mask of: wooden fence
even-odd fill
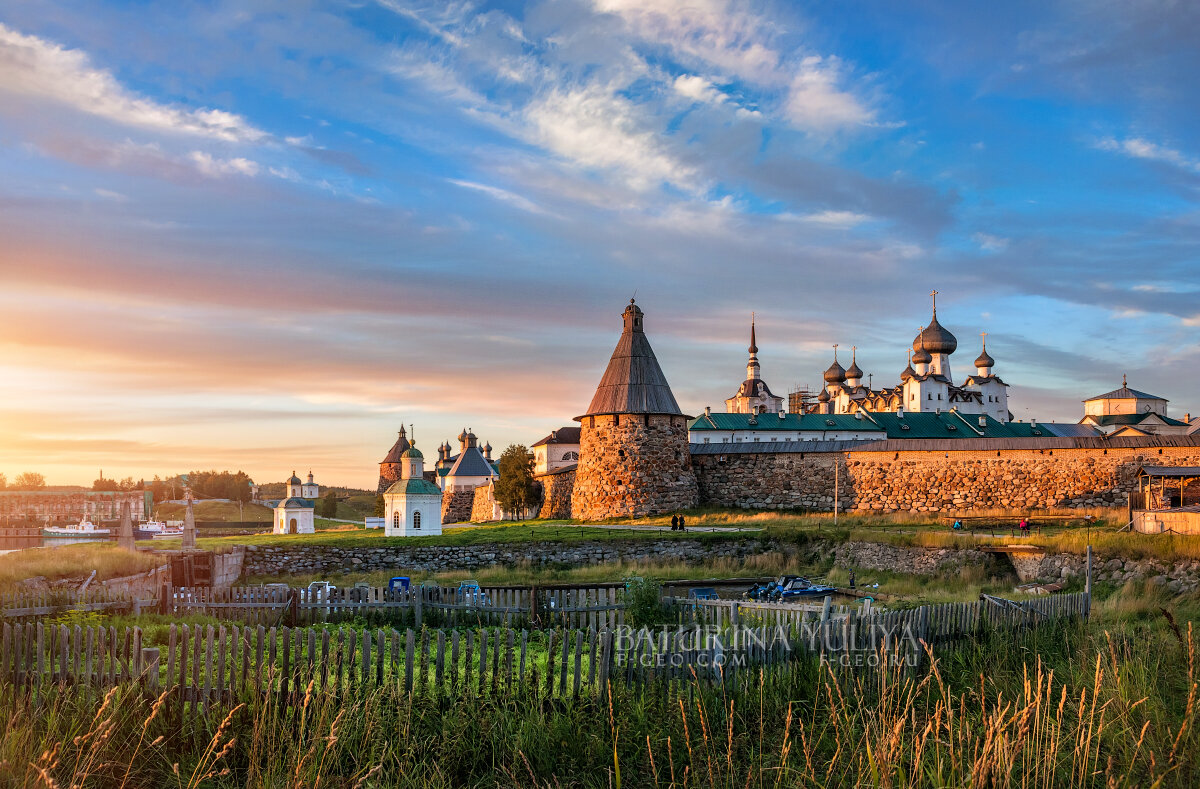
[[[253,625],[300,625],[338,622],[356,618],[377,623],[424,625],[447,625],[561,627],[598,630],[614,628],[624,623],[623,590],[607,587],[568,589],[485,587],[478,591],[429,586],[395,590],[384,587],[318,588],[233,587],[224,589],[204,588],[187,589],[165,588],[160,596],[160,613],[181,615],[196,612]]]
[[[725,681],[749,668],[783,666],[816,656],[845,672],[883,660],[902,666],[918,667],[925,653],[990,630],[1025,628],[1060,619],[1087,616],[1091,600],[1087,593],[1049,596],[1022,605],[995,599],[859,615],[856,611],[807,620],[726,628],[692,625],[650,630],[632,628],[523,630],[509,628],[429,629],[172,625],[151,645],[140,628],[69,627],[64,625],[4,623],[0,640],[0,683],[38,697],[56,689],[67,692],[137,683],[150,695],[171,687],[173,708],[186,717],[238,700],[277,693],[282,704],[298,703],[309,689],[339,693],[366,691],[390,683],[410,695],[442,697],[522,692],[550,698],[599,693],[611,682],[635,684],[656,680]]]
[[[0,619],[13,620],[43,618],[72,611],[91,612],[120,610],[138,613],[143,609],[149,609],[159,605],[158,597],[145,598],[111,590],[97,584],[82,593],[62,590],[0,594]]]

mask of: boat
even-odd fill
[[[835,587],[814,582],[804,577],[795,575],[784,575],[767,584],[763,585],[756,585],[746,592],[744,596],[748,599],[761,601],[782,602],[809,597],[822,597],[837,591]]]
[[[151,539],[160,540],[181,538],[183,533],[182,529],[173,528],[164,526],[164,528],[151,536]]]
[[[52,525],[43,527],[41,535],[45,538],[60,538],[93,539],[101,540],[108,539],[112,532],[108,529],[97,526],[85,518],[75,525]]]
[[[151,539],[165,531],[170,530],[166,523],[159,521],[146,521],[139,524],[135,527],[135,538],[140,539]]]

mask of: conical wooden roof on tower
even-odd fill
[[[632,298],[623,314],[624,328],[586,413],[576,418],[578,422],[588,416],[616,414],[648,414],[683,415],[672,393],[643,328],[643,314]]]

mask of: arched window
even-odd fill
[[[399,512],[395,512],[393,519],[393,525],[395,529],[401,529],[401,516]]]
[[[421,527],[421,513],[418,511],[414,511],[413,516],[413,529],[418,531]]]

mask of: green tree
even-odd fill
[[[320,499],[316,508],[316,515],[323,518],[335,518],[337,514],[337,500],[333,492],[328,492],[325,497]]]
[[[384,496],[379,493],[376,497],[374,506],[372,512],[372,517],[384,517],[386,513],[386,506]]]
[[[537,494],[537,485],[533,478],[534,457],[524,445],[510,445],[502,454],[499,461],[499,478],[495,487],[495,494],[503,510],[514,513],[516,519],[521,519],[526,508],[535,503]]]
[[[0,490],[7,489],[7,476],[0,472]]]
[[[24,472],[15,478],[13,487],[20,490],[36,490],[44,488],[46,484],[44,476],[37,472]]]

